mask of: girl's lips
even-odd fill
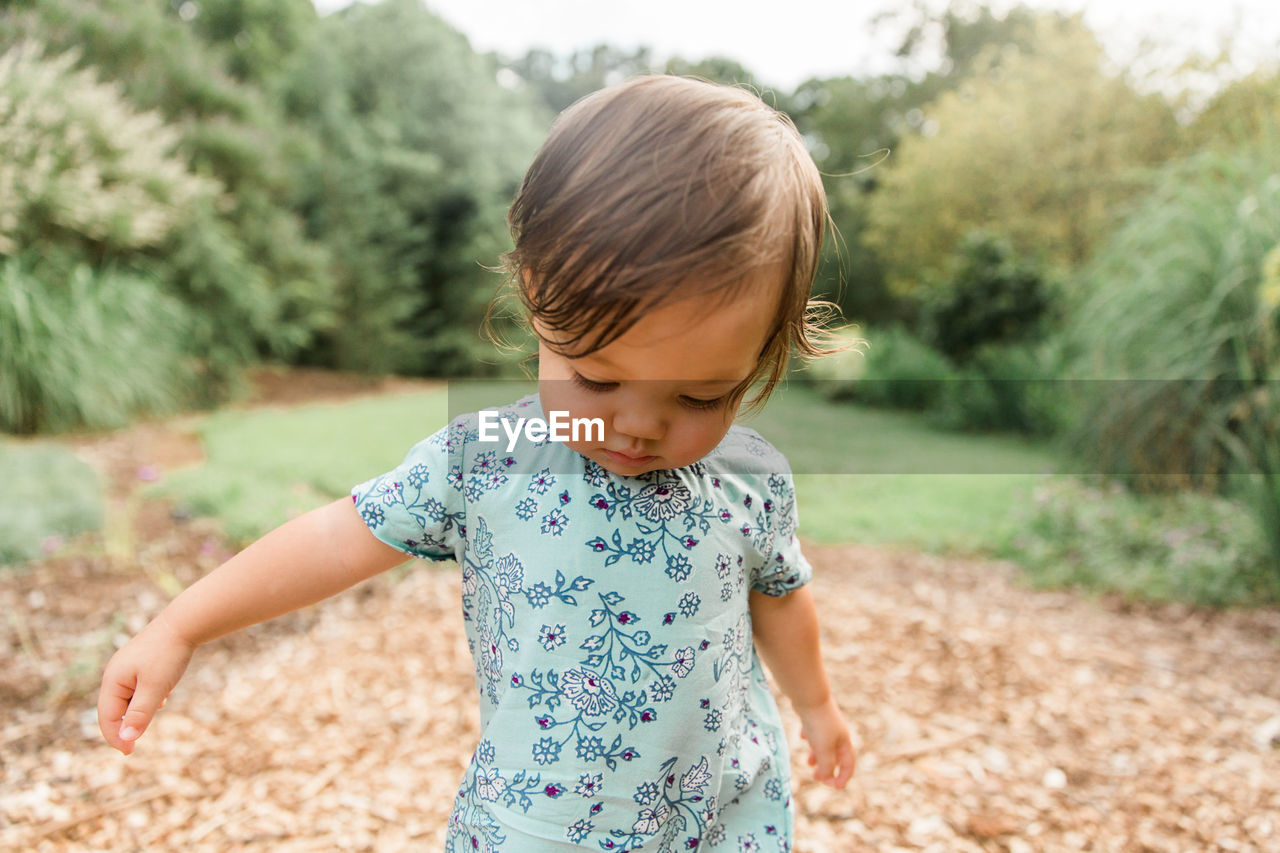
[[[636,466],[647,464],[658,457],[653,455],[639,456],[631,456],[614,450],[604,449],[603,451],[611,460],[625,465]]]

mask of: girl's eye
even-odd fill
[[[572,379],[575,384],[585,390],[595,393],[603,393],[613,390],[617,385],[617,383],[609,382],[598,382],[587,379],[575,371],[572,371]]]
[[[724,395],[713,399],[700,399],[688,397],[681,397],[681,403],[687,408],[699,411],[707,411],[717,409],[723,406],[728,399],[728,395]]]

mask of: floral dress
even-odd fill
[[[374,536],[414,557],[457,560],[462,572],[462,612],[480,699],[482,734],[454,802],[445,850],[526,853],[567,850],[646,851],[788,851],[793,841],[788,753],[778,713],[753,648],[748,590],[779,596],[807,582],[812,572],[797,542],[794,492],[786,459],[754,431],[734,425],[716,449],[691,466],[630,477],[615,475],[557,441],[488,442],[480,441],[475,414],[462,416],[413,448],[399,468],[353,488],[353,499]],[[544,417],[535,394],[500,410],[502,418]]]

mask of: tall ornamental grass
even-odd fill
[[[1164,169],[1148,198],[1126,218],[1087,271],[1085,298],[1076,306],[1069,338],[1075,361],[1077,417],[1068,434],[1069,444],[1096,470],[1148,490],[1189,487],[1238,491],[1251,505],[1268,539],[1275,571],[1280,571],[1280,330],[1280,133],[1274,132],[1229,153],[1207,152]]]
[[[66,430],[80,427],[107,428],[125,424],[134,413],[170,411],[187,399],[192,373],[186,343],[190,321],[185,307],[148,278],[110,271],[97,273],[82,265],[63,280],[49,280],[19,258],[0,261],[0,432],[23,433]]]

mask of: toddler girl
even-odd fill
[[[746,91],[675,77],[646,77],[592,94],[562,114],[525,177],[509,216],[516,245],[506,260],[539,343],[539,392],[482,417],[463,415],[413,448],[399,467],[265,536],[181,594],[107,664],[99,702],[99,723],[109,744],[129,754],[200,643],[321,599],[412,557],[456,560],[462,571],[462,612],[475,667],[483,729],[446,828],[448,851],[677,850],[787,851],[793,841],[788,749],[757,651],[799,714],[817,778],[842,788],[853,770],[854,750],[821,663],[809,567],[797,542],[794,492],[786,460],[759,435],[732,422],[749,390],[759,406],[781,377],[790,350],[819,355],[808,299],[826,214],[820,178],[794,127]],[[541,422],[596,424],[563,436],[527,426]]]

